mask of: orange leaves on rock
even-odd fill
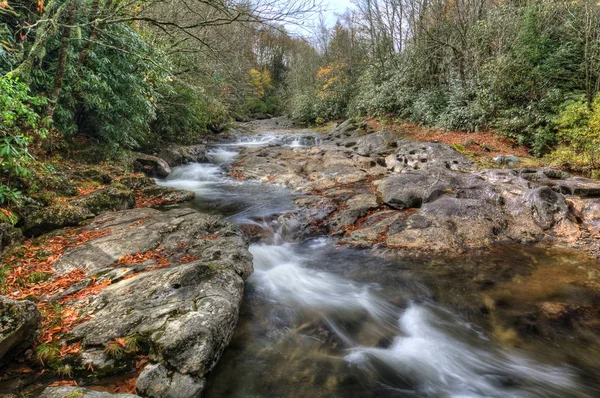
[[[41,297],[43,296],[50,297],[59,293],[85,278],[86,274],[86,271],[81,269],[76,269],[64,275],[49,281],[33,284],[30,286],[21,290],[15,291],[11,296],[18,298],[22,298],[30,296]]]
[[[193,261],[200,259],[202,257],[198,256],[190,255],[186,254],[180,258],[180,262],[183,264],[187,264]]]
[[[65,303],[74,300],[80,301],[92,295],[96,295],[102,290],[111,284],[111,279],[105,279],[99,282],[94,278],[92,278],[90,285],[73,294],[64,297],[59,300],[59,303]]]
[[[170,202],[164,199],[159,197],[147,196],[141,194],[137,194],[136,197],[136,208],[142,208],[154,206],[158,206],[170,203]]]
[[[136,387],[137,377],[134,377],[129,379],[122,381],[117,382],[115,388],[113,392],[117,394],[122,393],[132,394],[136,394]]]
[[[64,344],[61,346],[60,353],[60,357],[64,357],[68,355],[74,355],[78,354],[81,350],[81,342],[76,342],[78,343],[70,344],[71,345]]]
[[[57,381],[50,384],[49,387],[66,386],[76,386],[78,385],[76,381],[72,380],[60,380],[62,381]]]
[[[41,328],[41,333],[38,339],[39,343],[49,344],[59,340],[61,336],[85,320],[87,318],[81,318],[75,310],[71,308],[60,308],[51,306],[46,302],[42,302],[37,304],[43,316]]]
[[[163,247],[158,249],[152,250],[142,253],[128,254],[122,257],[118,260],[118,264],[123,265],[136,264],[143,263],[149,260],[155,260],[159,265],[164,264],[170,264],[164,253],[165,251]]]
[[[211,235],[204,236],[198,239],[202,240],[215,240],[221,236],[218,234],[213,234]]]
[[[63,334],[88,318],[81,317],[75,309],[49,304],[48,299],[67,290],[76,283],[80,282],[86,278],[87,272],[83,269],[76,269],[66,274],[54,277],[53,265],[69,247],[74,247],[106,235],[110,233],[110,229],[100,230],[83,230],[67,229],[65,234],[38,241],[27,241],[20,247],[12,250],[7,256],[5,262],[12,267],[11,273],[5,277],[5,282],[2,287],[4,291],[9,292],[11,297],[19,299],[31,296],[41,299],[37,304],[42,314],[41,332],[38,338],[38,342],[47,344],[57,342]],[[72,299],[81,299],[88,295],[95,294],[110,283],[110,280],[98,283],[93,279],[89,286],[78,292],[62,298],[57,304],[63,304]],[[77,346],[68,346],[64,348],[65,354],[77,351]]]
[[[148,220],[149,220],[153,217],[146,217],[141,219],[140,219],[129,225],[129,228],[134,228],[142,224]]]
[[[80,196],[84,196],[89,194],[100,189],[106,188],[108,186],[104,185],[95,185],[97,186],[82,187],[78,187],[77,189],[79,197]]]
[[[52,266],[68,248],[78,246],[89,241],[109,234],[111,231],[107,229],[103,230],[95,231],[86,230],[77,232],[76,230],[68,229],[65,235],[54,237],[35,243],[31,239],[18,248],[7,254],[4,263],[12,267],[12,272],[5,277],[5,281],[2,287],[3,291],[12,292],[12,295],[17,297],[26,295],[22,291],[29,291],[29,294],[40,295],[49,293],[44,290],[53,287],[52,283],[29,281],[33,273],[44,273],[53,274],[54,271]],[[34,287],[38,285],[37,289]]]

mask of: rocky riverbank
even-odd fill
[[[307,148],[282,147],[250,148],[243,151],[231,170],[232,175],[244,179],[257,179],[267,183],[282,184],[304,194],[295,201],[303,209],[305,230],[309,233],[324,233],[338,237],[340,243],[366,247],[378,245],[407,252],[459,252],[498,244],[549,241],[572,246],[600,257],[600,182],[573,176],[556,169],[515,168],[477,169],[472,161],[448,145],[437,143],[410,141],[385,130],[366,135],[347,122],[322,135],[323,145]]]
[[[106,396],[98,392],[67,386],[76,382],[93,385],[106,378],[117,377],[122,391],[136,391],[148,397],[200,396],[204,386],[204,375],[212,369],[231,338],[237,321],[246,278],[252,273],[252,261],[245,238],[238,227],[220,217],[205,215],[191,209],[167,207],[194,198],[194,193],[156,185],[153,179],[124,171],[105,173],[93,167],[82,169],[82,178],[64,175],[64,182],[73,194],[23,212],[19,229],[5,228],[13,241],[36,237],[10,247],[3,255],[3,296],[1,302],[0,355],[3,367],[0,380],[0,391],[18,394],[37,394],[46,385],[54,383],[41,396]],[[133,168],[150,176],[167,176],[171,166],[161,158],[140,154],[133,156]],[[205,146],[166,148],[162,154],[175,165],[207,159]],[[88,189],[77,188],[77,184],[87,184]]]

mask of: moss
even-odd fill
[[[81,198],[74,201],[74,203],[86,209],[96,215],[106,211],[123,210],[135,207],[135,197],[134,193],[122,184],[113,184],[112,186],[91,193]]]
[[[56,203],[55,205],[40,209],[31,214],[27,219],[25,223],[24,230],[27,235],[39,235],[52,230],[69,226],[75,226],[84,220],[93,216],[88,210],[79,206],[63,203]]]

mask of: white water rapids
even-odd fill
[[[250,245],[255,271],[247,281],[246,303],[240,319],[239,334],[209,379],[207,397],[233,396],[238,397],[278,396],[291,397],[313,396],[358,397],[589,397],[596,395],[581,386],[576,373],[566,365],[547,365],[528,358],[524,353],[502,348],[486,337],[485,333],[456,314],[431,300],[424,286],[413,286],[413,292],[396,292],[388,286],[382,287],[386,267],[377,268],[379,260],[371,257],[368,253],[340,247],[327,238],[299,242],[287,241],[286,235],[276,233],[271,240]],[[176,168],[163,185],[195,191],[197,195],[196,206],[199,210],[228,216],[236,222],[266,225],[276,216],[294,210],[292,198],[284,188],[228,178],[225,171],[241,146],[274,145],[312,145],[319,140],[309,135],[283,137],[273,133],[212,149],[209,153],[212,164],[191,164]]]

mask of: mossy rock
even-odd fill
[[[96,182],[103,185],[105,184],[109,184],[112,182],[113,178],[100,167],[90,167],[82,170],[76,171],[73,176],[81,180],[87,181],[91,181]]]
[[[95,215],[108,211],[124,210],[134,208],[135,206],[135,194],[123,184],[113,184],[113,186],[95,191],[81,198],[74,200],[73,204],[83,207]]]
[[[191,201],[195,199],[195,193],[191,191],[177,189],[177,188],[155,185],[146,187],[142,190],[142,194],[147,197],[150,197],[164,201],[165,204],[169,204],[180,203]]]
[[[93,217],[94,214],[84,207],[75,204],[57,203],[32,212],[25,220],[23,231],[26,236],[37,236],[53,230],[69,226],[75,226],[87,219]]]
[[[41,315],[35,304],[29,301],[17,301],[1,296],[0,297],[0,364],[9,360],[11,356],[23,350],[32,344],[41,320]]]
[[[151,186],[155,186],[156,184],[152,178],[146,176],[142,176],[130,175],[119,179],[119,183],[122,184],[128,188],[135,190],[145,188]]]

